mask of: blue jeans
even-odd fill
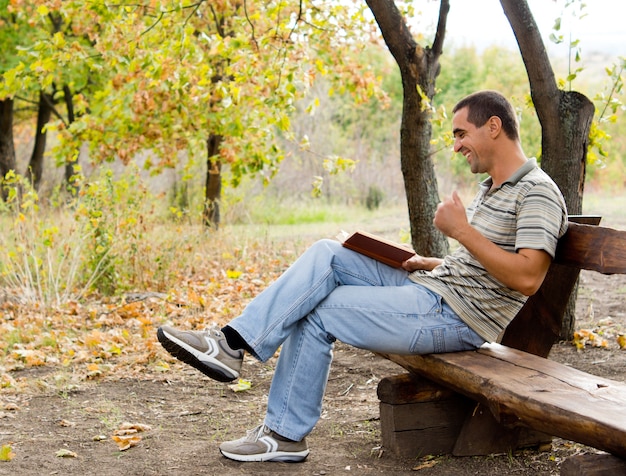
[[[282,346],[271,385],[265,424],[280,435],[299,441],[311,431],[321,415],[322,402],[331,364],[333,344],[336,339],[356,347],[373,351],[403,354],[422,354],[476,349],[485,341],[463,322],[438,295],[409,280],[406,270],[392,268],[348,249],[334,240],[322,240],[315,243],[271,285],[249,303],[241,315],[229,323],[245,340],[259,360],[266,361]]]

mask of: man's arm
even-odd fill
[[[528,296],[534,294],[539,288],[545,277],[551,262],[551,256],[543,250],[527,249],[520,249],[516,254],[502,249],[486,238],[468,222],[465,209],[457,193],[455,191],[451,198],[445,200],[439,204],[435,216],[434,223],[440,231],[462,244],[482,265],[492,276],[507,286]]]

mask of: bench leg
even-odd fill
[[[472,405],[472,401],[430,381],[408,374],[403,374],[382,379],[378,386],[378,396],[380,400],[380,415],[382,444],[386,451],[401,457],[418,457],[431,454],[451,454],[459,431],[462,426],[468,411]]]
[[[417,457],[430,454],[453,454],[457,456],[482,455],[505,452],[523,447],[550,445],[552,437],[523,428],[508,429],[497,423],[490,412],[472,400],[433,382],[411,374],[403,374],[382,379],[378,386],[382,443],[385,449],[395,455],[403,457]]]
[[[519,449],[533,447],[543,451],[551,448],[552,436],[524,427],[509,428],[502,425],[496,421],[492,414],[484,405],[477,403],[469,413],[458,435],[452,454],[456,456],[472,456],[505,453]]]

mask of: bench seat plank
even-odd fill
[[[444,385],[485,405],[500,423],[509,426],[523,426],[597,448],[626,459],[626,384],[599,377],[593,376],[550,360],[497,344],[489,344],[477,351],[427,355],[423,356],[387,354],[382,355],[412,372]]]

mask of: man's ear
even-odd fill
[[[500,117],[496,116],[492,116],[488,119],[487,124],[492,138],[496,138],[502,130],[502,121]]]

